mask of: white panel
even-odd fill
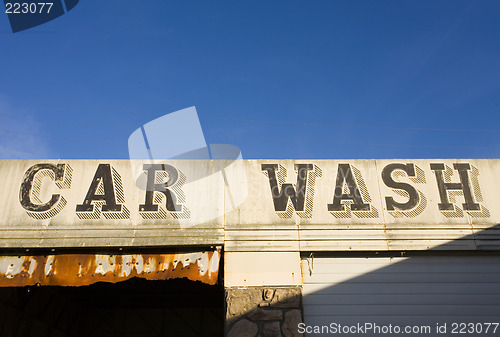
[[[282,285],[302,285],[300,265],[300,257],[298,252],[226,252],[224,255],[225,267],[224,281],[226,287],[243,286]]]
[[[303,293],[304,315],[305,324],[311,326],[317,325],[330,327],[331,323],[345,325],[372,323],[380,326],[389,324],[401,326],[412,325],[427,325],[432,327],[431,333],[425,336],[451,336],[451,322],[475,323],[497,322],[500,315],[500,256],[419,256],[417,257],[354,257],[350,258],[318,257],[303,260],[302,265],[304,280]],[[436,334],[436,324],[447,324],[447,333]],[[308,336],[332,336],[326,332],[322,334],[308,334]],[[374,336],[373,331],[363,335]]]

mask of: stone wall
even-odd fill
[[[292,286],[290,287],[242,287],[226,288],[226,324],[225,329],[227,337],[297,337],[304,335],[298,333],[298,324],[302,322],[302,291],[300,286]]]

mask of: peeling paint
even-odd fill
[[[115,255],[71,254],[40,256],[0,256],[0,287],[36,285],[71,286],[88,285],[97,282],[109,282],[114,283],[135,277],[139,277],[151,280],[162,280],[174,278],[187,278],[194,281],[199,281],[209,284],[215,284],[217,281],[220,258],[219,251],[207,251],[199,252],[173,254],[149,254]]]

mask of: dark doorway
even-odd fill
[[[59,287],[43,286],[0,288],[0,336],[16,337],[89,336],[95,337],[104,336],[136,337],[141,336],[172,336],[201,337],[224,336],[224,304],[223,287],[219,284],[212,286],[196,281],[190,281],[186,279],[176,279],[161,281],[149,281],[144,279],[134,278],[129,280],[113,284],[100,282],[89,286],[73,287]]]

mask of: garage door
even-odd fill
[[[454,336],[458,334],[477,335],[496,335],[500,333],[500,256],[428,256],[396,257],[312,257],[302,260],[304,280],[304,325],[300,327],[301,332],[306,332],[306,336],[331,336],[337,334],[361,335],[365,336],[376,335]]]

